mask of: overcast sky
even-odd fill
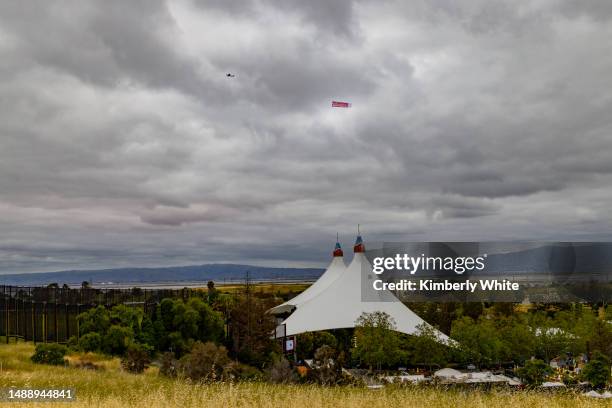
[[[328,261],[338,231],[348,255],[359,222],[366,242],[384,240],[612,240],[612,4],[609,0],[417,1],[146,1],[0,2],[0,273],[227,262],[290,266],[324,266]],[[333,99],[352,102],[351,109],[330,108]]]

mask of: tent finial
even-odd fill
[[[357,253],[361,253],[365,252],[365,248],[360,232],[360,224],[358,224],[358,233],[354,247],[354,252]]]
[[[341,248],[341,246],[339,242],[339,234],[337,231],[337,238],[333,254],[334,257],[343,257],[343,252]]]

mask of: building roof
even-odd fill
[[[446,367],[448,368],[443,368],[439,370],[434,373],[434,377],[449,378],[467,378],[467,374],[455,369]]]
[[[464,383],[468,384],[491,383],[506,383],[509,385],[516,386],[521,384],[519,380],[504,376],[506,375],[494,374],[489,371],[465,373],[455,369],[449,368],[444,368],[434,373],[434,377],[439,378],[444,383]]]

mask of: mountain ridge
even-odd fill
[[[250,280],[295,280],[299,279],[310,280],[317,279],[325,270],[321,268],[291,268],[256,266],[241,264],[216,264],[158,267],[138,267],[112,268],[92,270],[71,270],[47,272],[23,273],[0,275],[0,284],[25,286],[46,285],[52,283],[75,285],[85,281],[95,284],[104,283],[122,284],[127,283],[175,282],[188,281],[205,281],[244,280],[248,271]]]

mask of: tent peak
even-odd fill
[[[343,257],[343,252],[337,236],[337,239],[333,253],[333,257]]]
[[[360,234],[359,234],[356,239],[356,241],[354,247],[354,253],[364,253],[365,251],[365,246],[363,242],[363,240]]]

